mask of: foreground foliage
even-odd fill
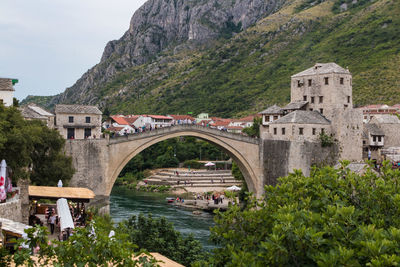
[[[400,262],[400,171],[391,170],[389,165],[384,165],[381,177],[369,169],[362,177],[350,171],[343,166],[340,170],[328,167],[312,170],[310,177],[306,177],[299,171],[280,179],[278,187],[267,186],[264,201],[254,202],[249,207],[243,210],[236,206],[231,207],[226,213],[217,213],[216,220],[217,225],[212,229],[212,238],[222,246],[217,249],[207,264],[217,266],[374,266],[397,266]]]
[[[138,251],[135,255],[134,251],[138,247],[130,242],[125,234],[113,227],[109,217],[98,217],[90,224],[84,228],[76,228],[73,235],[66,241],[61,242],[55,241],[49,242],[47,228],[45,227],[37,227],[26,230],[29,240],[24,242],[27,247],[17,250],[13,257],[16,266],[26,265],[31,266],[79,266],[86,266],[90,267],[99,266],[140,266],[157,266],[155,259],[149,256],[144,256],[143,251]],[[36,247],[40,248],[37,254],[37,261],[31,257],[31,253]],[[108,235],[112,229],[116,234],[113,236]],[[20,240],[21,245],[24,240]]]
[[[146,217],[142,213],[138,216],[133,216],[128,220],[123,222],[121,226],[121,230],[127,233],[129,236],[130,241],[136,244],[141,248],[153,252],[158,252],[165,256],[186,266],[189,266],[196,261],[203,260],[205,256],[202,246],[199,241],[195,240],[192,235],[184,237],[178,231],[174,229],[173,224],[167,221],[165,217],[158,218],[154,218],[150,215]]]
[[[57,130],[50,129],[40,121],[36,120],[29,121],[24,120],[19,110],[15,107],[5,107],[0,103],[0,160],[5,159],[8,165],[13,171],[13,179],[24,178],[30,177],[32,183],[38,185],[56,185],[60,178],[66,184],[70,179],[74,172],[71,158],[66,156],[63,151],[65,141],[60,135]],[[29,165],[33,168],[31,170],[27,169]]]

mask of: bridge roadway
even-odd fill
[[[239,134],[230,133],[207,127],[195,125],[176,125],[178,126],[166,127],[152,130],[141,133],[137,133],[113,138],[101,139],[71,140],[67,140],[66,145],[66,153],[72,156],[74,166],[76,171],[70,183],[71,186],[77,186],[86,187],[92,189],[97,196],[109,197],[115,181],[121,171],[128,162],[135,156],[145,149],[159,142],[172,138],[183,136],[191,136],[205,140],[223,149],[238,165],[243,174],[250,191],[260,196],[263,192],[264,181],[263,181],[261,144],[260,139],[250,137]]]

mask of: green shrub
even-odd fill
[[[204,164],[196,160],[185,160],[183,166],[184,164],[184,167],[188,168],[190,165],[190,168],[195,169],[200,169],[204,167]]]
[[[346,169],[347,162],[339,169],[328,167],[312,169],[310,177],[305,177],[301,171],[296,171],[286,177],[280,178],[277,186],[266,186],[263,201],[252,200],[251,204],[243,210],[237,206],[232,206],[226,213],[218,212],[215,218],[216,225],[212,230],[212,239],[220,245],[210,259],[208,265],[219,266],[397,266],[400,261],[400,188],[400,171],[391,169],[390,165],[385,161],[380,177],[369,169],[361,176]]]

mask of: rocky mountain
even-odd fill
[[[158,53],[168,48],[177,51],[200,44],[203,44],[222,35],[229,35],[247,28],[261,18],[276,11],[281,7],[285,0],[156,0],[148,0],[140,9],[136,11],[131,20],[129,30],[118,40],[110,41],[106,46],[100,62],[86,73],[70,88],[52,101],[55,103],[64,102],[85,103],[94,104],[101,100],[91,93],[92,89],[113,79],[117,73],[125,70],[130,67],[145,64],[157,57]]]
[[[389,104],[400,102],[400,73],[398,65],[400,58],[400,5],[397,0],[240,0],[185,0],[150,0],[133,15],[129,29],[120,40],[108,42],[100,62],[86,73],[76,83],[62,94],[52,97],[47,106],[62,103],[96,104],[103,108],[108,107],[113,113],[182,113],[190,111],[196,113],[206,111],[219,116],[237,116],[258,111],[273,103],[283,104],[289,100],[290,76],[318,62],[335,62],[350,69],[353,75],[353,89],[355,104],[362,104],[382,102]]]

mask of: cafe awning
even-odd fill
[[[64,198],[72,201],[81,202],[88,202],[96,196],[93,191],[89,189],[85,188],[73,187],[61,187],[39,186],[29,186],[29,198],[34,200],[43,199],[54,199],[56,200],[60,198]]]
[[[5,218],[0,218],[0,222],[2,222],[2,230],[9,234],[14,235],[12,236],[20,237],[24,234],[24,230],[28,228],[31,228],[31,226],[18,222],[13,221]]]

